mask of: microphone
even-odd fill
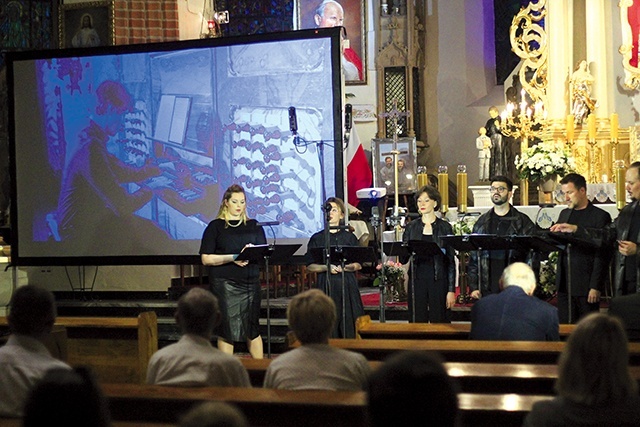
[[[278,221],[265,221],[261,222],[258,222],[257,225],[260,226],[275,226],[280,225],[280,222]]]
[[[350,136],[350,130],[351,132],[353,122],[352,117],[352,105],[350,104],[346,104],[345,107],[345,139],[348,143]]]
[[[333,207],[332,207],[331,203],[327,203],[323,206],[323,210],[327,212],[330,212],[331,211]]]
[[[289,120],[289,126],[290,130],[293,135],[296,135],[298,130],[296,108],[292,106],[288,108]]]

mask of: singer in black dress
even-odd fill
[[[306,257],[309,271],[319,273],[317,279],[317,286],[334,300],[337,312],[337,321],[332,334],[332,338],[355,338],[355,320],[364,314],[364,310],[355,273],[362,268],[360,264],[356,262],[344,265],[344,292],[345,300],[344,337],[343,331],[342,296],[343,296],[342,269],[341,265],[330,264],[331,273],[329,277],[329,289],[327,289],[327,266],[318,262],[313,256],[312,248],[323,248],[325,244],[324,230],[314,234],[309,241]],[[330,246],[358,246],[358,240],[352,232],[341,229],[330,229]],[[332,197],[328,199],[325,205],[330,205],[331,209],[329,213],[329,227],[336,227],[340,225],[345,215],[345,208],[344,203],[341,199]]]
[[[259,321],[261,297],[259,278],[259,264],[255,262],[237,261],[237,256],[245,247],[266,243],[264,230],[255,220],[246,218],[246,200],[244,190],[241,186],[234,184],[225,191],[217,218],[209,223],[203,234],[200,251],[202,263],[208,267],[211,292],[218,298],[222,320],[216,331],[218,338],[218,348],[232,355],[235,342],[246,341],[251,355],[255,358],[263,358],[263,343],[259,331]]]
[[[441,197],[438,191],[432,186],[425,186],[415,194],[416,204],[421,217],[412,221],[407,225],[403,234],[403,242],[415,241],[434,242],[441,247],[441,253],[434,255],[422,255],[418,253],[414,256],[415,316],[415,322],[446,323],[450,322],[448,310],[455,304],[455,262],[453,248],[442,248],[441,237],[454,234],[451,225],[447,222],[437,217],[435,213],[440,207]],[[409,299],[408,304],[411,322],[412,318],[413,299],[410,280],[408,293]],[[400,262],[407,263],[409,258],[404,258]]]

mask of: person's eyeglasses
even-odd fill
[[[499,187],[490,187],[489,190],[490,193],[496,193],[494,192],[503,193],[508,189],[506,187],[501,186]]]

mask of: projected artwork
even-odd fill
[[[216,217],[223,191],[233,183],[239,183],[247,190],[248,214],[259,221],[277,221],[281,224],[267,233],[269,237],[307,241],[309,236],[323,227],[321,165],[317,146],[293,147],[287,112],[290,105],[302,106],[298,109],[299,133],[307,140],[332,140],[335,133],[331,37],[314,39],[273,41],[255,44],[78,57],[46,58],[14,62],[14,98],[17,211],[20,254],[25,257],[59,257],[196,255],[205,226]],[[325,189],[328,195],[336,195],[336,151],[329,145],[325,149]]]

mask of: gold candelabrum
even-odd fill
[[[543,132],[546,125],[546,112],[542,102],[538,101],[532,106],[527,103],[525,90],[521,92],[522,102],[518,105],[512,102],[507,103],[506,109],[501,113],[501,131],[503,135],[510,136],[520,140],[520,149],[521,155],[526,151],[529,146],[529,140],[539,137]],[[529,201],[528,193],[529,189],[529,184],[527,179],[520,179],[521,199],[521,205],[528,205]]]
[[[438,190],[441,196],[441,212],[445,216],[449,209],[449,187],[448,167],[444,165],[438,166]]]

